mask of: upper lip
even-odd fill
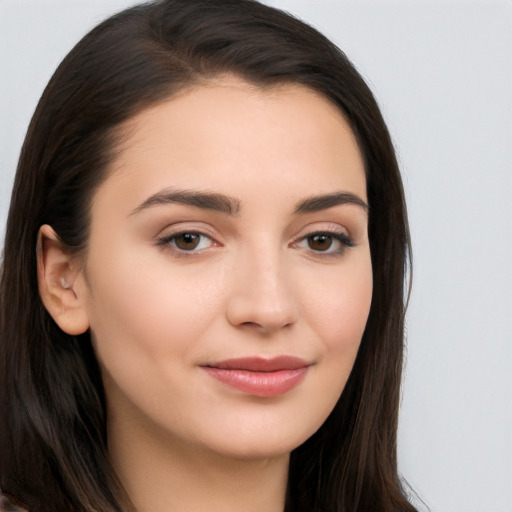
[[[296,356],[282,355],[283,356],[269,357],[256,356],[254,357],[244,357],[228,359],[205,365],[205,366],[213,368],[231,370],[237,370],[257,372],[273,372],[287,370],[295,370],[310,366],[310,363]]]

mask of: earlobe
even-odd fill
[[[89,324],[85,301],[82,273],[73,257],[62,243],[53,229],[48,225],[44,225],[39,228],[37,247],[37,268],[39,292],[43,303],[48,312],[63,331],[71,335],[81,334],[88,330]]]

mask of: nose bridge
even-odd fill
[[[234,325],[243,325],[256,327],[264,331],[272,331],[295,323],[298,317],[297,305],[291,272],[287,264],[285,251],[277,244],[271,244],[267,241],[264,245],[260,244],[257,250],[247,247],[236,261],[233,271],[233,281],[232,292],[229,297],[227,310],[228,320]]]

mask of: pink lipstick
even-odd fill
[[[231,359],[218,362],[201,367],[215,379],[231,387],[248,394],[260,397],[271,397],[285,393],[298,385],[304,378],[310,363],[293,356],[280,356],[272,358],[252,357]]]

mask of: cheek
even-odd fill
[[[323,373],[321,378],[330,397],[330,406],[333,407],[342,392],[353,366],[367,322],[372,296],[372,274],[371,261],[368,253],[367,257],[361,258],[358,263],[347,267],[347,271],[340,272],[334,279],[331,274],[331,279],[324,281],[324,286],[318,286],[316,293],[317,300],[309,306],[309,321],[323,345],[323,352],[322,365]]]
[[[312,422],[305,425],[304,440],[309,437],[320,428],[334,408],[344,389],[352,369],[366,325],[372,297],[372,273],[369,255],[355,264],[347,265],[335,273],[331,269],[324,279],[310,279],[307,291],[303,296],[309,299],[303,301],[303,317],[308,325],[308,333],[317,340],[319,357],[315,366],[311,368],[310,386],[305,387],[302,404],[303,410],[307,410]]]
[[[93,291],[89,305],[90,322],[98,356],[104,362],[120,368],[139,366],[145,361],[155,365],[173,355],[192,356],[196,342],[220,313],[218,290],[221,286],[219,272],[210,272],[204,276],[199,271],[188,272],[169,264],[166,257],[162,255],[145,264],[143,258],[124,256],[116,256],[116,265],[108,267],[108,272],[103,271],[106,266],[94,265],[95,271],[90,278],[90,287]]]
[[[358,259],[353,265],[348,265],[337,274],[333,273],[324,279],[315,281],[315,289],[311,296],[315,298],[308,305],[310,320],[314,323],[316,330],[322,333],[322,338],[327,348],[334,350],[348,348],[359,343],[365,328],[371,304],[373,286],[371,260],[368,252]]]

